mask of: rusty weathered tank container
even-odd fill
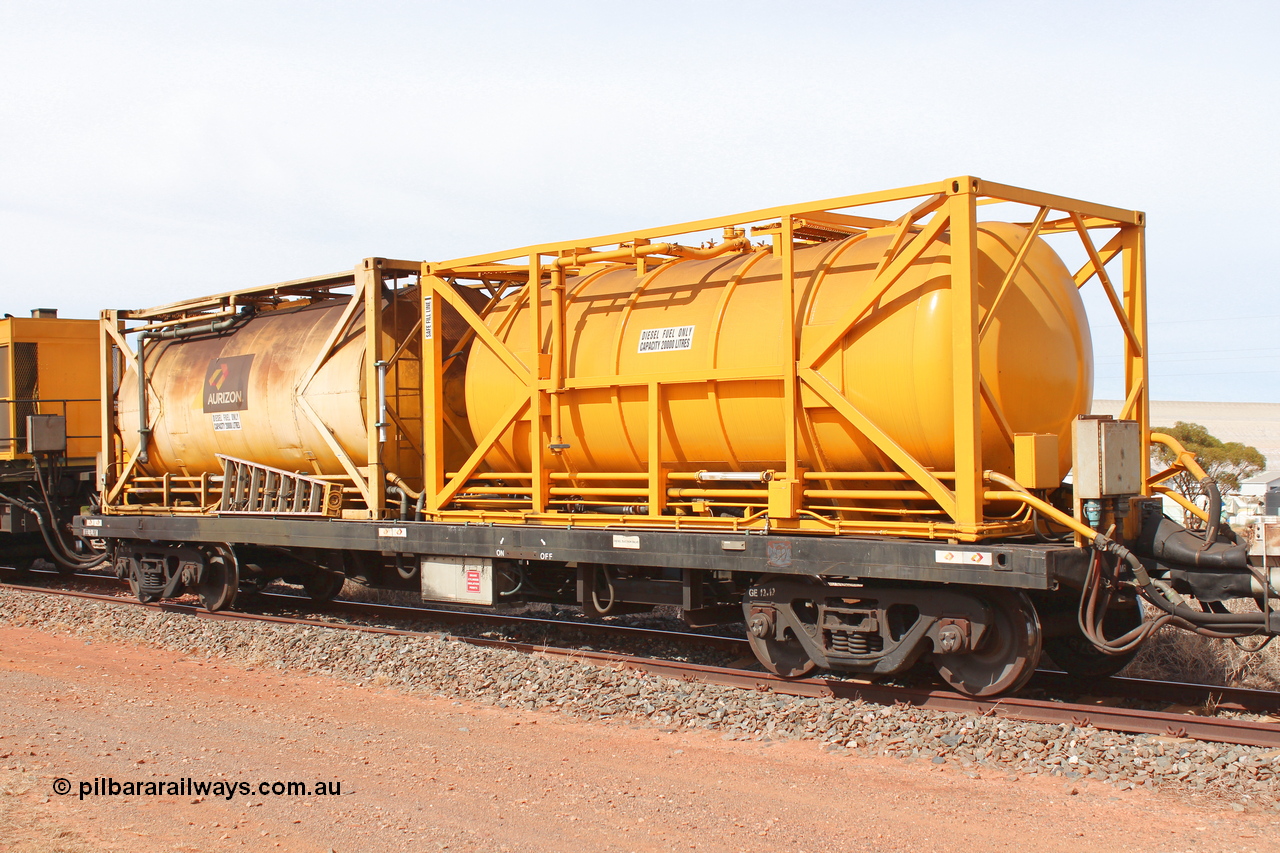
[[[340,463],[313,423],[299,408],[299,397],[311,406],[359,465],[364,463],[363,369],[364,338],[353,335],[331,355],[308,382],[302,382],[346,306],[340,303],[264,312],[241,323],[233,332],[149,343],[145,367],[148,387],[147,414],[153,424],[146,466],[153,473],[183,474],[222,470],[219,453],[291,470],[329,472],[341,471]],[[138,433],[136,373],[126,375],[119,397],[119,412],[126,435]]]
[[[344,474],[343,453],[354,468],[369,465],[367,403],[371,390],[368,380],[364,306],[349,310],[349,296],[307,305],[270,310],[219,321],[225,328],[167,339],[161,329],[145,345],[146,406],[150,430],[144,470],[151,475],[195,475],[222,471],[221,454],[284,470],[321,475]],[[382,461],[411,478],[421,465],[420,436],[402,434],[421,430],[419,332],[420,305],[415,289],[383,301],[382,346],[386,352],[400,352],[393,369],[385,370],[384,393],[399,419],[393,427],[393,440],[383,447]],[[137,448],[139,399],[135,371],[126,373],[117,396],[119,417],[129,454]],[[445,375],[455,418],[465,423],[461,383],[465,359]],[[456,343],[464,327],[454,311],[446,317],[446,338]],[[460,462],[458,443],[449,442],[446,450]],[[345,328],[335,337],[334,330],[341,322]]]
[[[670,263],[641,280],[630,268],[568,278],[565,285],[566,356],[562,455],[566,470],[585,472],[636,472],[648,469],[646,375],[678,380],[681,375],[731,368],[742,372],[740,380],[679,382],[665,387],[663,418],[671,449],[662,462],[673,470],[754,471],[785,468],[784,425],[788,417],[780,377],[789,368],[784,318],[789,295],[782,281],[782,260],[767,250]],[[981,372],[1009,430],[1058,436],[1058,477],[1071,467],[1070,429],[1074,417],[1089,411],[1092,398],[1092,345],[1083,306],[1070,273],[1047,243],[1035,237],[1014,279],[991,313],[1005,276],[1029,233],[1023,226],[992,222],[979,225],[977,296],[982,323]],[[835,341],[814,369],[921,464],[943,473],[955,467],[952,374],[951,246],[945,235],[920,256],[853,329]],[[795,251],[796,278],[803,288],[798,304],[799,352],[808,354],[849,308],[866,296],[895,233],[892,228]],[[800,463],[807,469],[880,472],[893,467],[885,455],[816,394],[804,393]],[[518,377],[487,347],[474,348],[466,378],[467,411],[476,434],[487,432],[520,389]],[[519,359],[532,362],[526,327],[529,304],[510,297],[489,314],[489,324]],[[1013,474],[1013,449],[989,407],[982,407],[982,457],[987,468]],[[528,469],[528,419],[503,441],[504,452]],[[613,377],[620,385],[573,389],[574,383],[599,384]]]

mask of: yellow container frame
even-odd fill
[[[1007,482],[993,483],[983,465],[981,428],[984,407],[1011,446],[1015,437],[981,375],[978,352],[990,316],[1012,283],[1033,240],[1017,253],[988,312],[980,312],[977,297],[977,207],[1006,201],[1030,208],[1030,237],[1076,234],[1088,259],[1073,276],[1078,288],[1097,280],[1122,330],[1126,396],[1120,417],[1139,421],[1144,457],[1150,448],[1144,214],[964,176],[916,186],[854,195],[567,242],[550,243],[438,262],[366,258],[354,271],[237,291],[142,311],[104,311],[102,327],[103,364],[120,352],[130,366],[137,362],[125,334],[158,325],[194,322],[244,304],[333,298],[352,286],[353,304],[366,304],[366,387],[376,387],[376,362],[393,360],[421,347],[423,390],[420,436],[409,437],[423,450],[421,470],[390,471],[378,455],[380,411],[373,393],[367,399],[367,466],[353,465],[342,447],[349,518],[394,518],[384,484],[390,482],[422,502],[424,519],[439,522],[642,528],[709,529],[905,536],[972,541],[1031,532],[1030,500],[1015,515],[991,515],[988,504],[1011,499]],[[565,375],[564,281],[569,275],[630,266],[639,278],[681,258],[742,249],[752,236],[770,239],[790,289],[792,309],[783,319],[794,346],[793,369],[767,376],[732,368],[617,378],[610,386],[642,386],[648,395],[648,472],[574,474],[557,465],[562,393],[586,385]],[[915,459],[814,369],[919,256],[944,233],[950,233],[951,263],[955,471],[938,473]],[[692,474],[663,468],[663,390],[677,383],[780,378],[785,405],[796,414],[785,425],[785,465],[766,483],[706,488]],[[874,283],[821,338],[801,349],[795,321],[798,286],[792,257],[797,247],[889,226],[896,236],[878,266]],[[467,437],[444,406],[442,302],[452,306],[470,327],[460,346],[486,346],[522,380],[523,389],[485,436]],[[870,472],[805,471],[798,457],[804,415],[801,394],[815,394],[894,462],[893,470]],[[110,371],[103,371],[104,512],[209,512],[210,506],[182,509],[154,499],[124,503],[137,464],[113,421]],[[384,351],[378,301],[386,278],[418,276],[424,322],[392,351]],[[528,333],[537,364],[525,364],[485,323],[494,306],[511,294],[528,302]],[[530,420],[530,467],[516,471],[498,443],[522,418]],[[567,500],[576,496],[648,507],[642,515],[572,512]],[[445,470],[444,445],[448,434],[474,448],[458,471]],[[674,238],[720,230],[724,242],[705,250],[681,247]],[[906,213],[891,221],[868,214],[870,206],[913,202]],[[184,486],[215,502],[218,486],[206,474]],[[488,305],[476,312],[461,295],[461,288],[479,289]],[[718,504],[741,506],[742,517],[716,517],[710,510]],[[416,420],[388,410],[389,423],[401,432]],[[1115,231],[1101,248],[1093,240],[1098,231]],[[503,470],[495,472],[486,460],[500,458]],[[1115,261],[1119,267],[1118,284],[1107,267]],[[551,329],[549,347],[541,343],[546,325]],[[663,514],[674,503],[683,514]]]
[[[1008,201],[1034,207],[1030,236],[1075,232],[1089,259],[1073,276],[1078,288],[1097,278],[1124,333],[1126,400],[1120,417],[1140,421],[1144,456],[1149,444],[1144,214],[964,176],[929,184],[786,206],[571,242],[547,244],[423,265],[424,316],[439,318],[433,303],[443,299],[462,314],[474,332],[477,345],[489,346],[523,381],[528,394],[512,401],[504,418],[482,438],[461,471],[446,472],[439,463],[446,425],[432,413],[442,411],[442,353],[438,330],[424,342],[426,448],[426,516],[436,520],[588,526],[777,528],[816,533],[891,534],[972,541],[1027,532],[1031,523],[1024,510],[1013,517],[989,517],[985,509],[991,492],[982,462],[981,411],[985,405],[1011,445],[1015,439],[979,372],[978,346],[995,307],[980,316],[977,299],[977,206]],[[552,511],[556,497],[583,490],[555,488],[568,472],[551,470],[545,449],[557,440],[559,394],[576,386],[564,377],[563,281],[566,275],[600,264],[634,266],[639,277],[655,264],[680,256],[666,244],[672,236],[723,228],[727,242],[739,234],[769,235],[789,283],[793,310],[783,319],[794,342],[797,286],[791,256],[805,234],[828,230],[846,235],[887,225],[898,229],[890,251],[880,262],[875,282],[816,345],[794,351],[794,370],[776,376],[743,376],[733,369],[627,378],[616,382],[649,389],[649,470],[634,490],[601,490],[603,496],[630,497],[647,502],[648,514],[620,520],[617,516]],[[935,472],[920,464],[813,368],[924,250],[945,231],[950,231],[952,253],[953,317],[955,472]],[[672,489],[673,474],[662,469],[662,390],[673,383],[765,378],[784,381],[784,404],[797,413],[786,425],[786,466],[764,490]],[[803,388],[817,395],[894,461],[897,470],[884,472],[818,472],[801,470],[797,455],[803,408],[797,404]],[[528,506],[508,509],[450,509],[476,477],[504,432],[526,415],[537,428],[530,431],[532,470],[492,476],[527,482]],[[472,312],[456,291],[464,285],[503,292],[499,285],[520,287],[531,309],[528,325],[538,365],[525,364],[486,327],[484,312]],[[833,518],[808,508],[807,500],[925,501],[933,505],[901,511],[906,520]],[[662,515],[670,497],[715,499],[717,493],[726,500],[752,494],[759,508],[740,519]],[[915,492],[808,488],[813,481],[898,481],[916,484]],[[858,207],[919,200],[906,215],[892,221],[857,215]],[[541,346],[543,291],[550,291],[550,351]],[[1024,260],[1025,250],[1016,256],[995,299],[997,305]],[[1117,258],[1123,269],[1118,291],[1106,266]],[[1091,231],[1118,229],[1100,249]],[[596,473],[593,480],[635,479],[636,475]],[[884,506],[866,508],[869,515],[887,514]]]

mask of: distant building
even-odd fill
[[[1236,499],[1232,514],[1269,515],[1280,515],[1280,469],[1262,473],[1242,481],[1239,495]]]
[[[1201,424],[1214,436],[1225,442],[1234,441],[1257,448],[1276,469],[1257,475],[1242,482],[1241,494],[1224,497],[1224,512],[1231,517],[1264,514],[1266,507],[1266,492],[1273,487],[1280,489],[1280,403],[1229,403],[1186,401],[1150,401],[1150,420],[1152,426],[1172,426],[1178,421]],[[1119,416],[1123,400],[1094,400],[1092,413]],[[1183,519],[1183,508],[1165,497],[1165,513],[1176,519]],[[1275,499],[1280,507],[1280,493]],[[1205,502],[1202,497],[1198,502],[1202,507]]]
[[[1280,471],[1280,403],[1228,403],[1173,401],[1151,401],[1151,426],[1172,426],[1178,421],[1197,423],[1207,428],[1211,434],[1223,441],[1235,441],[1257,448],[1267,459],[1269,464]],[[1093,414],[1107,414],[1118,417],[1124,401],[1114,400],[1094,400]]]

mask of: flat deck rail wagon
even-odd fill
[[[77,533],[106,541],[114,569],[145,600],[196,592],[211,610],[231,606],[238,589],[284,577],[323,600],[346,580],[417,591],[427,600],[491,606],[540,601],[577,604],[596,617],[672,605],[693,625],[741,622],[762,664],[793,677],[818,667],[874,674],[898,673],[926,656],[950,685],[977,696],[1017,689],[1046,649],[1058,664],[1085,676],[1116,672],[1155,629],[1167,623],[1219,637],[1278,633],[1280,572],[1219,523],[1208,477],[1205,532],[1194,534],[1161,514],[1163,483],[1179,472],[1205,473],[1170,437],[1150,434],[1143,213],[962,177],[929,184],[444,261],[364,260],[350,271],[102,315],[102,404],[100,510],[77,519]],[[1094,349],[1080,288],[1100,288],[1119,328],[1127,395],[1119,419],[1091,417]],[[1174,447],[1177,465],[1152,476],[1148,461],[1153,441]]]

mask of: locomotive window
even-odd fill
[[[10,385],[9,381],[10,371],[10,349],[8,345],[0,345],[0,398],[8,398],[10,395]]]

